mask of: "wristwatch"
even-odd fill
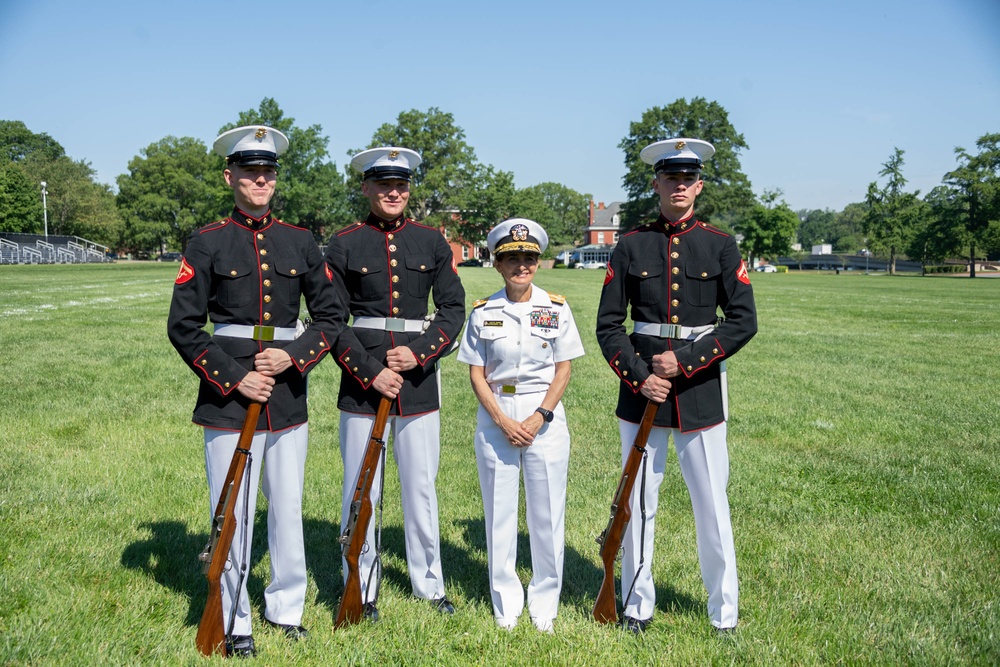
[[[555,414],[551,411],[541,407],[539,407],[534,411],[542,415],[545,422],[552,422]]]

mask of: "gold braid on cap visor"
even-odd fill
[[[536,243],[528,241],[512,241],[499,246],[494,250],[494,254],[497,255],[507,252],[527,252],[541,254],[540,246]]]

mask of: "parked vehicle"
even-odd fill
[[[754,271],[758,272],[771,273],[777,272],[776,266],[768,264],[762,265],[755,267]]]
[[[599,269],[603,270],[607,268],[606,263],[598,261],[590,261],[586,262],[580,262],[576,263],[575,268],[578,269]]]
[[[483,264],[482,260],[471,258],[458,263],[457,266],[462,267],[481,267]]]
[[[180,262],[182,259],[182,254],[178,252],[164,252],[156,258],[156,261],[167,262]]]

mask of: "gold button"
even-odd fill
[[[292,275],[296,275],[297,274],[297,270],[293,268],[293,269],[290,270],[290,274]]]
[[[260,252],[261,255],[267,255],[267,250],[265,249],[261,249]]]
[[[264,239],[264,235],[262,233],[258,233],[257,235],[257,239],[259,240],[263,240]]]
[[[299,359],[299,363],[300,365],[305,363],[305,360],[303,359]]]
[[[230,387],[230,384],[230,383],[228,382],[224,383],[224,385],[227,389],[228,388]]]
[[[233,270],[230,272],[232,277],[237,275],[237,271],[235,270]]]
[[[688,365],[690,366],[687,366],[687,370],[690,371],[692,371],[692,366]]]
[[[633,381],[633,386],[637,386],[638,384],[638,382],[637,381]]]
[[[679,320],[679,317],[675,315],[671,317],[671,323],[672,323],[676,324]]]
[[[679,290],[679,284],[675,283],[674,282],[671,286],[671,288],[674,292],[675,291]]]
[[[679,300],[675,299],[674,298],[671,302],[671,305],[675,307],[679,306]]]
[[[644,271],[640,274],[644,277],[645,277],[649,274],[645,271]]]
[[[265,321],[269,321],[271,319],[271,315],[269,312],[265,312],[263,316],[263,318]]]
[[[392,310],[392,312],[394,315],[399,313],[399,309],[398,307],[394,307]]]
[[[349,363],[350,362],[350,358],[349,357],[345,357],[345,363]]]
[[[390,233],[387,236],[388,240],[393,240],[394,238],[394,234]]]
[[[265,303],[269,303],[271,301],[272,297],[269,295],[265,295],[264,297],[264,301]]]
[[[315,355],[315,351],[314,350],[310,350],[310,355]]]
[[[392,294],[393,298],[399,298],[399,296],[400,296],[398,291],[393,291]]]
[[[204,358],[201,362],[202,366],[207,365],[207,360],[204,360]]]
[[[353,367],[353,372],[357,372],[358,370],[358,368],[357,367]]]
[[[216,370],[212,372],[213,376],[217,376],[219,375],[219,371]]]
[[[265,271],[266,271],[269,269],[269,265],[266,263],[265,263],[261,265],[261,269]]]
[[[672,270],[672,274],[676,275],[679,274],[679,267],[673,267]]]
[[[392,259],[390,262],[390,264],[392,267],[396,267],[398,263],[396,259]]]
[[[444,337],[439,337],[439,342],[444,342],[446,341],[442,338]]]
[[[432,350],[436,350],[436,346],[435,345],[431,345],[430,348]]]
[[[702,272],[701,277],[704,278],[708,276],[707,272]]]
[[[266,287],[270,287],[271,285],[271,281],[268,279],[267,279],[263,281],[264,286]]]
[[[420,357],[421,359],[425,359],[425,355],[423,354],[421,354]]]
[[[396,247],[394,244],[390,244],[389,247],[389,251],[391,252],[395,252],[397,248]]]
[[[361,271],[363,273],[367,273],[368,271],[367,267],[363,267]]]
[[[713,348],[713,354],[718,354],[718,350],[717,348]]]
[[[619,366],[619,362],[617,359],[614,363],[615,366]]]
[[[320,342],[319,345],[321,347],[325,347],[325,343],[324,342]]]
[[[399,281],[399,277],[398,275],[394,275],[393,277],[392,275],[392,281],[393,283],[397,283]]]
[[[680,241],[679,237],[674,237],[672,239],[672,243],[675,245],[677,245],[681,242]]]
[[[364,378],[363,381],[364,383],[368,383],[369,379],[368,378]]]
[[[628,371],[626,370],[622,372],[623,377],[628,375]]]
[[[687,225],[687,223],[682,223],[681,226],[682,229],[686,229]]]
[[[671,253],[671,258],[676,259],[679,257],[679,253],[675,251]]]
[[[705,357],[704,356],[700,357],[700,359],[701,362],[705,362]]]
[[[426,266],[422,264],[421,263],[420,268],[421,270],[425,270],[426,268]]]

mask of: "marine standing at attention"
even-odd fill
[[[440,452],[439,383],[435,366],[458,338],[465,318],[465,295],[449,245],[440,231],[405,218],[411,179],[422,158],[414,151],[396,146],[365,150],[352,157],[351,165],[363,174],[362,191],[371,204],[368,217],[335,234],[329,243],[325,258],[333,274],[345,283],[353,322],[337,340],[335,355],[342,371],[339,395],[341,452],[344,468],[342,526],[347,524],[356,480],[381,397],[393,399],[390,415],[392,447],[400,478],[407,564],[414,596],[429,600],[439,612],[453,614],[455,608],[445,595],[441,561],[436,484]],[[377,583],[381,575],[374,520],[368,526],[367,545],[359,560],[365,616],[377,621]],[[381,474],[377,474],[372,489],[372,504],[377,504],[381,495]],[[427,300],[432,296],[436,311],[431,320]]]
[[[657,142],[641,150],[640,158],[655,169],[651,187],[659,195],[660,218],[622,236],[611,256],[599,305],[596,333],[603,355],[620,380],[617,406],[624,466],[648,401],[661,402],[647,444],[647,457],[631,498],[632,518],[624,536],[621,580],[625,628],[634,633],[644,632],[655,610],[655,586],[651,575],[658,490],[663,478],[670,436],[692,501],[702,578],[708,593],[708,613],[713,626],[723,632],[734,629],[738,619],[738,587],[734,543],[727,492],[729,463],[727,447],[725,361],[741,349],[757,332],[756,311],[748,273],[733,236],[695,219],[695,200],[705,185],[701,178],[703,163],[715,154],[714,146],[703,140],[679,138]],[[630,307],[634,328],[632,335],[626,333],[625,322]]]

